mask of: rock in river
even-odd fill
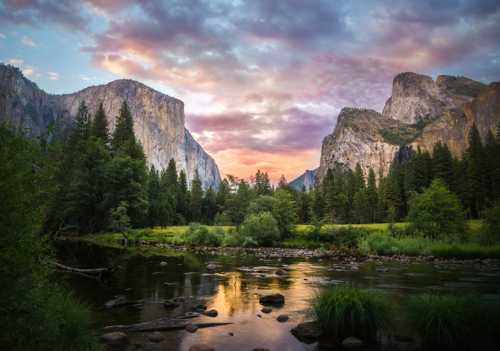
[[[342,347],[345,348],[353,349],[354,348],[359,348],[363,346],[363,341],[357,338],[353,337],[348,337],[342,341]]]
[[[298,325],[290,331],[299,341],[309,344],[316,342],[321,336],[321,330],[319,324],[313,321],[311,322],[305,322]]]
[[[267,314],[272,312],[272,308],[270,307],[263,307],[261,310],[262,313],[266,313]]]
[[[191,333],[195,333],[198,329],[198,327],[197,326],[192,324],[188,324],[187,326],[186,324],[185,330]]]
[[[218,313],[217,310],[213,309],[206,311],[203,313],[205,316],[212,317],[217,317]]]
[[[206,344],[195,344],[189,348],[189,351],[214,351],[216,350],[212,347]]]
[[[260,297],[259,302],[264,305],[283,305],[285,302],[285,297],[282,295],[278,293],[274,294],[266,295]]]
[[[100,339],[102,343],[103,343],[107,345],[114,345],[112,346],[124,345],[128,344],[128,335],[123,332],[112,332],[104,334],[103,334]]]
[[[281,323],[283,323],[289,320],[289,319],[288,315],[284,314],[281,315],[280,314],[277,318],[277,321]]]
[[[158,343],[164,340],[164,336],[159,332],[154,332],[148,335],[149,342],[150,341],[156,343]]]

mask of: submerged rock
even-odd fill
[[[260,297],[259,302],[264,305],[283,305],[285,302],[285,297],[281,294],[277,293],[275,294],[265,295]]]
[[[211,317],[217,317],[218,313],[218,311],[214,309],[212,309],[207,311],[206,310],[203,314],[206,316]]]
[[[348,337],[342,341],[342,347],[351,349],[354,348],[359,348],[363,346],[363,341],[357,338],[353,337]]]
[[[165,339],[163,335],[159,332],[154,332],[148,335],[148,340],[155,343],[158,343],[164,340]]]
[[[112,332],[104,334],[99,338],[101,342],[107,345],[111,345],[115,346],[124,345],[128,344],[129,340],[127,334],[123,332]]]
[[[316,342],[321,337],[322,333],[319,324],[316,322],[313,321],[301,323],[291,330],[291,333],[300,341],[308,344]]]
[[[206,344],[195,344],[189,348],[189,351],[214,351],[216,350],[212,347]]]
[[[277,316],[277,321],[281,323],[283,323],[289,320],[289,316],[285,314],[284,314]]]
[[[262,313],[266,313],[267,314],[272,312],[272,308],[268,307],[263,307],[261,310]]]
[[[188,324],[185,328],[185,330],[191,333],[195,333],[198,329],[198,327],[197,326],[192,324]]]

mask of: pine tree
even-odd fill
[[[235,194],[226,200],[227,214],[231,219],[232,223],[238,226],[242,223],[246,215],[248,207],[253,197],[252,192],[248,183],[241,179],[238,184],[238,188]]]
[[[202,214],[203,222],[207,224],[213,224],[215,216],[217,212],[216,201],[216,195],[212,188],[213,187],[209,187],[205,193],[205,194],[202,201]]]
[[[360,189],[355,193],[353,201],[353,218],[355,223],[366,223],[370,222],[370,211],[368,195],[366,189]]]
[[[179,178],[176,190],[176,203],[177,219],[177,223],[181,224],[185,224],[187,222],[189,214],[189,194],[187,184],[187,179],[184,170],[181,170],[179,174]]]
[[[310,215],[311,217],[311,201],[310,192],[307,192],[305,185],[302,186],[302,191],[296,192],[297,215],[298,223],[309,223],[311,220]]]
[[[102,103],[100,103],[92,124],[92,136],[102,140],[106,145],[109,141],[109,134],[108,123],[106,115]]]
[[[193,180],[192,180],[190,200],[190,220],[194,222],[200,222],[202,219],[202,205],[203,193],[201,181],[197,171]]]
[[[369,215],[367,220],[372,223],[376,222],[377,210],[378,201],[378,197],[375,174],[372,168],[369,168],[368,181],[366,192],[367,190],[368,211]]]
[[[116,124],[114,132],[113,131],[112,147],[115,152],[122,148],[126,148],[130,147],[130,144],[135,144],[136,140],[135,135],[133,129],[133,118],[126,101],[124,101],[121,106],[119,115],[116,120]]]
[[[260,171],[261,170],[258,170],[255,176],[255,187],[254,185],[255,191],[257,196],[262,195],[269,195],[273,192],[272,191],[268,174]]]
[[[473,124],[469,133],[468,140],[469,145],[466,153],[467,169],[467,206],[472,217],[477,218],[480,214],[484,207],[485,193],[485,181],[484,177],[485,163],[484,150],[480,136],[475,124]]]
[[[315,185],[312,192],[312,220],[318,221],[322,221],[324,219],[325,215],[325,207],[326,207],[324,198],[323,193],[322,186],[320,186],[318,181]]]
[[[216,197],[216,200],[217,212],[221,213],[225,211],[226,209],[226,202],[229,197],[230,193],[230,188],[229,183],[227,179],[225,179],[220,183]]]
[[[148,222],[150,226],[156,226],[161,225],[161,209],[160,194],[161,190],[160,185],[160,178],[158,173],[153,164],[150,169],[148,180]]]
[[[278,183],[278,188],[281,189],[288,189],[288,183],[284,175],[281,175],[281,176]]]
[[[447,145],[439,142],[434,145],[432,162],[433,166],[433,174],[435,178],[440,178],[449,189],[452,187],[453,179],[453,158],[449,149]]]

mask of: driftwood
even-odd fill
[[[104,332],[124,331],[125,332],[140,332],[163,331],[173,330],[180,329],[184,329],[189,323],[199,328],[203,328],[221,326],[228,325],[233,323],[226,322],[212,323],[191,323],[188,319],[172,318],[165,317],[154,320],[146,322],[128,325],[116,325],[108,326],[104,328]]]
[[[52,262],[52,263],[59,271],[66,272],[74,273],[88,278],[96,279],[100,280],[103,274],[109,273],[111,269],[105,268],[77,268],[64,265],[57,262]]]

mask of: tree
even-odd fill
[[[455,194],[449,191],[441,179],[435,179],[431,184],[429,188],[425,189],[421,194],[414,194],[410,201],[409,212],[408,216],[412,229],[432,239],[437,239],[446,236],[454,238],[459,238],[463,236],[465,232],[465,228],[464,213],[460,202]]]
[[[197,171],[193,180],[192,181],[191,189],[190,204],[190,215],[191,213],[190,220],[193,222],[200,222],[202,219],[202,205],[203,193],[201,181]]]
[[[356,223],[366,223],[370,222],[370,211],[368,195],[367,191],[363,189],[359,189],[356,193],[353,200],[353,218]]]
[[[272,191],[268,174],[260,171],[261,170],[258,170],[255,176],[255,187],[254,185],[256,195],[269,195],[273,192]]]
[[[453,158],[449,149],[447,145],[439,142],[434,145],[432,162],[433,166],[433,174],[435,178],[439,178],[443,180],[444,184],[448,186],[449,189],[451,189],[453,182]]]
[[[312,200],[309,192],[307,192],[305,187],[303,184],[302,191],[296,193],[297,216],[298,223],[308,223],[312,220],[311,216],[312,212],[311,205]]]
[[[178,219],[177,222],[180,224],[185,224],[188,218],[189,214],[189,194],[187,184],[187,179],[184,170],[181,170],[179,174],[179,178],[177,187],[176,192],[176,207]]]
[[[325,215],[325,202],[322,190],[322,188],[319,184],[315,184],[315,185],[312,192],[312,220],[321,221],[324,219]]]
[[[205,193],[202,203],[202,216],[204,223],[211,224],[213,224],[217,211],[216,204],[216,195],[212,188],[213,187],[209,187]]]
[[[484,176],[485,164],[484,151],[481,139],[475,124],[473,124],[469,133],[468,140],[469,145],[466,152],[467,176],[467,194],[466,198],[467,206],[472,217],[478,217],[483,209],[485,201],[485,183]]]
[[[148,198],[148,222],[150,226],[157,226],[161,224],[161,218],[162,214],[161,205],[161,199],[160,195],[161,191],[160,182],[160,178],[158,172],[154,166],[152,165],[149,173],[147,186]]]
[[[226,208],[226,202],[230,196],[230,188],[229,183],[227,179],[223,179],[219,186],[216,197],[216,201],[217,211],[220,213],[224,212]]]
[[[272,212],[275,205],[278,200],[274,197],[269,195],[261,195],[256,198],[252,201],[250,203],[248,207],[247,213],[250,214],[256,214],[264,212]]]
[[[263,246],[270,246],[280,239],[280,233],[276,219],[268,211],[256,214],[251,214],[246,217],[240,229],[240,233],[246,240],[251,239],[254,245]]]
[[[277,222],[281,237],[283,239],[291,235],[293,231],[294,225],[297,221],[296,214],[297,213],[293,196],[287,191],[283,189],[278,189],[273,196],[276,201],[273,203],[272,214]]]
[[[136,143],[135,135],[133,129],[133,118],[126,101],[123,101],[120,111],[119,115],[116,120],[116,124],[111,145],[115,152],[123,148],[125,149]]]
[[[111,210],[111,228],[116,232],[124,234],[130,230],[130,219],[127,214],[128,203],[122,201],[117,207]]]
[[[375,174],[372,168],[369,169],[367,186],[367,190],[368,212],[368,222],[372,223],[376,222],[378,201],[378,194],[377,190]]]
[[[100,103],[92,124],[92,136],[97,138],[103,141],[107,145],[109,141],[109,134],[108,123],[106,115],[102,103]]]
[[[227,213],[233,223],[238,226],[242,223],[244,219],[247,212],[248,207],[253,197],[251,190],[247,182],[240,180],[238,186],[237,192],[226,201],[227,205]]]

